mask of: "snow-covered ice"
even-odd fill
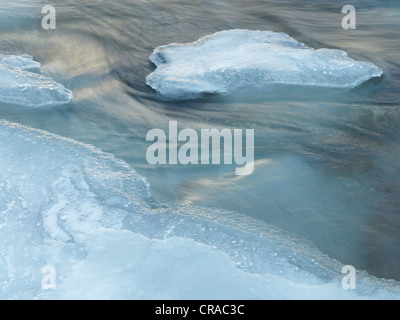
[[[293,299],[335,299],[400,298],[398,282],[379,280],[359,271],[357,291],[344,291],[341,286],[342,264],[329,258],[299,239],[295,239],[274,228],[232,212],[188,206],[177,207],[157,206],[150,198],[148,182],[124,162],[89,145],[6,121],[0,121],[0,299]],[[56,272],[56,289],[44,290],[41,284],[45,276],[41,269],[46,266],[52,266]]]
[[[270,31],[255,31],[234,29],[220,32],[204,37],[193,43],[185,44],[173,44],[157,47],[149,59],[158,67],[155,71],[147,77],[147,84],[165,98],[181,100],[197,98],[207,94],[229,94],[245,88],[261,88],[271,84],[281,84],[341,88],[353,88],[374,77],[380,77],[384,71],[371,62],[360,62],[349,58],[345,51],[330,49],[322,49],[316,50],[301,43],[283,33],[277,33]]]
[[[62,85],[56,82],[51,78],[28,70],[41,68],[41,64],[33,60],[33,57],[28,55],[6,54],[0,54],[0,102],[2,102],[32,107],[39,107],[49,105],[67,104],[73,99],[73,95],[71,91],[67,89]]]

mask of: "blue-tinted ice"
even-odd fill
[[[71,91],[67,89],[62,85],[56,82],[51,78],[28,70],[40,68],[40,63],[34,61],[32,57],[28,55],[4,54],[0,54],[0,102],[20,105],[32,107],[39,107],[49,105],[54,105],[67,104],[73,99],[73,95]]]
[[[353,88],[374,77],[379,77],[383,74],[383,70],[370,62],[360,62],[349,58],[346,52],[340,50],[326,49],[316,50],[306,46],[285,34],[268,31],[228,30],[209,35],[193,43],[187,44],[172,44],[156,48],[150,58],[157,68],[154,72],[147,77],[147,84],[166,98],[175,99],[186,99],[197,98],[205,94],[228,94],[244,88],[262,88],[270,84],[282,84],[342,88]]]
[[[122,161],[93,147],[43,131],[0,120],[0,235],[0,299],[290,299],[297,298],[306,299],[399,298],[399,287],[397,282],[376,279],[360,271],[357,292],[344,291],[341,286],[341,264],[323,255],[303,241],[293,239],[276,229],[232,212],[189,206],[172,207],[148,205],[149,186],[146,180]],[[44,290],[42,286],[46,275],[41,272],[44,266],[52,266],[56,272],[56,290]]]

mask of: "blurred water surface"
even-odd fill
[[[20,123],[92,144],[125,160],[151,183],[153,196],[158,202],[187,203],[233,210],[253,217],[311,241],[318,249],[345,264],[351,264],[379,277],[400,279],[400,124],[399,119],[400,83],[399,40],[400,3],[396,1],[357,0],[357,30],[343,30],[341,9],[348,1],[229,0],[122,0],[117,2],[102,0],[55,0],[51,3],[57,8],[57,31],[46,31],[41,28],[42,10],[47,1],[0,0],[0,52],[28,53],[42,63],[42,72],[71,89],[75,95],[74,102],[66,106],[37,109],[0,104],[0,118]],[[214,97],[196,101],[176,103],[161,101],[153,90],[145,85],[145,77],[155,69],[148,58],[155,47],[175,42],[192,42],[207,34],[234,28],[284,32],[313,48],[335,48],[347,51],[352,58],[372,62],[384,69],[384,78],[371,81],[353,90],[331,90],[315,88],[279,87],[261,93],[244,92],[228,97]],[[152,128],[167,128],[170,120],[177,120],[180,128],[225,128],[256,129],[256,166],[254,175],[239,178],[234,175],[235,166],[148,166],[145,156],[147,147],[146,134]]]

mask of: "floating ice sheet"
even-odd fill
[[[160,93],[163,97],[171,99],[186,99],[197,98],[205,94],[226,94],[235,92],[240,89],[251,88],[262,88],[269,84],[283,84],[340,88],[353,88],[374,77],[380,77],[384,71],[372,63],[356,61],[348,57],[347,53],[341,50],[325,49],[316,50],[306,46],[285,34],[268,31],[228,30],[206,36],[193,43],[185,44],[172,44],[156,48],[150,58],[157,68],[154,72],[147,77],[147,84]]]
[[[28,55],[4,54],[0,54],[0,102],[22,105],[32,107],[37,107],[49,105],[56,105],[69,103],[73,98],[72,92],[49,77],[30,71],[28,70],[40,68],[40,63],[34,61],[32,57]]]

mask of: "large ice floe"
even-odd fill
[[[62,85],[56,82],[51,78],[31,71],[41,67],[41,64],[33,60],[33,57],[28,55],[6,54],[0,54],[0,102],[2,102],[32,107],[39,107],[49,105],[67,104],[73,99],[73,95],[71,91],[67,89]]]
[[[345,51],[330,49],[322,49],[316,50],[301,43],[283,33],[277,33],[270,31],[261,31],[239,30],[234,29],[220,32],[206,36],[193,43],[185,44],[173,44],[157,47],[149,59],[158,67],[155,71],[147,77],[147,84],[165,98],[181,100],[201,97],[206,94],[229,94],[245,88],[261,88],[273,84],[280,84],[340,88],[353,88],[374,77],[380,77],[384,71],[372,63],[356,61],[348,57]]]
[[[188,206],[175,207],[159,206],[150,198],[148,182],[124,162],[91,146],[45,132],[5,121],[0,121],[0,299],[290,299],[294,298],[309,299],[400,299],[400,290],[397,282],[377,279],[359,271],[357,291],[343,291],[342,286],[342,265],[322,254],[306,243],[262,223],[232,212]]]

